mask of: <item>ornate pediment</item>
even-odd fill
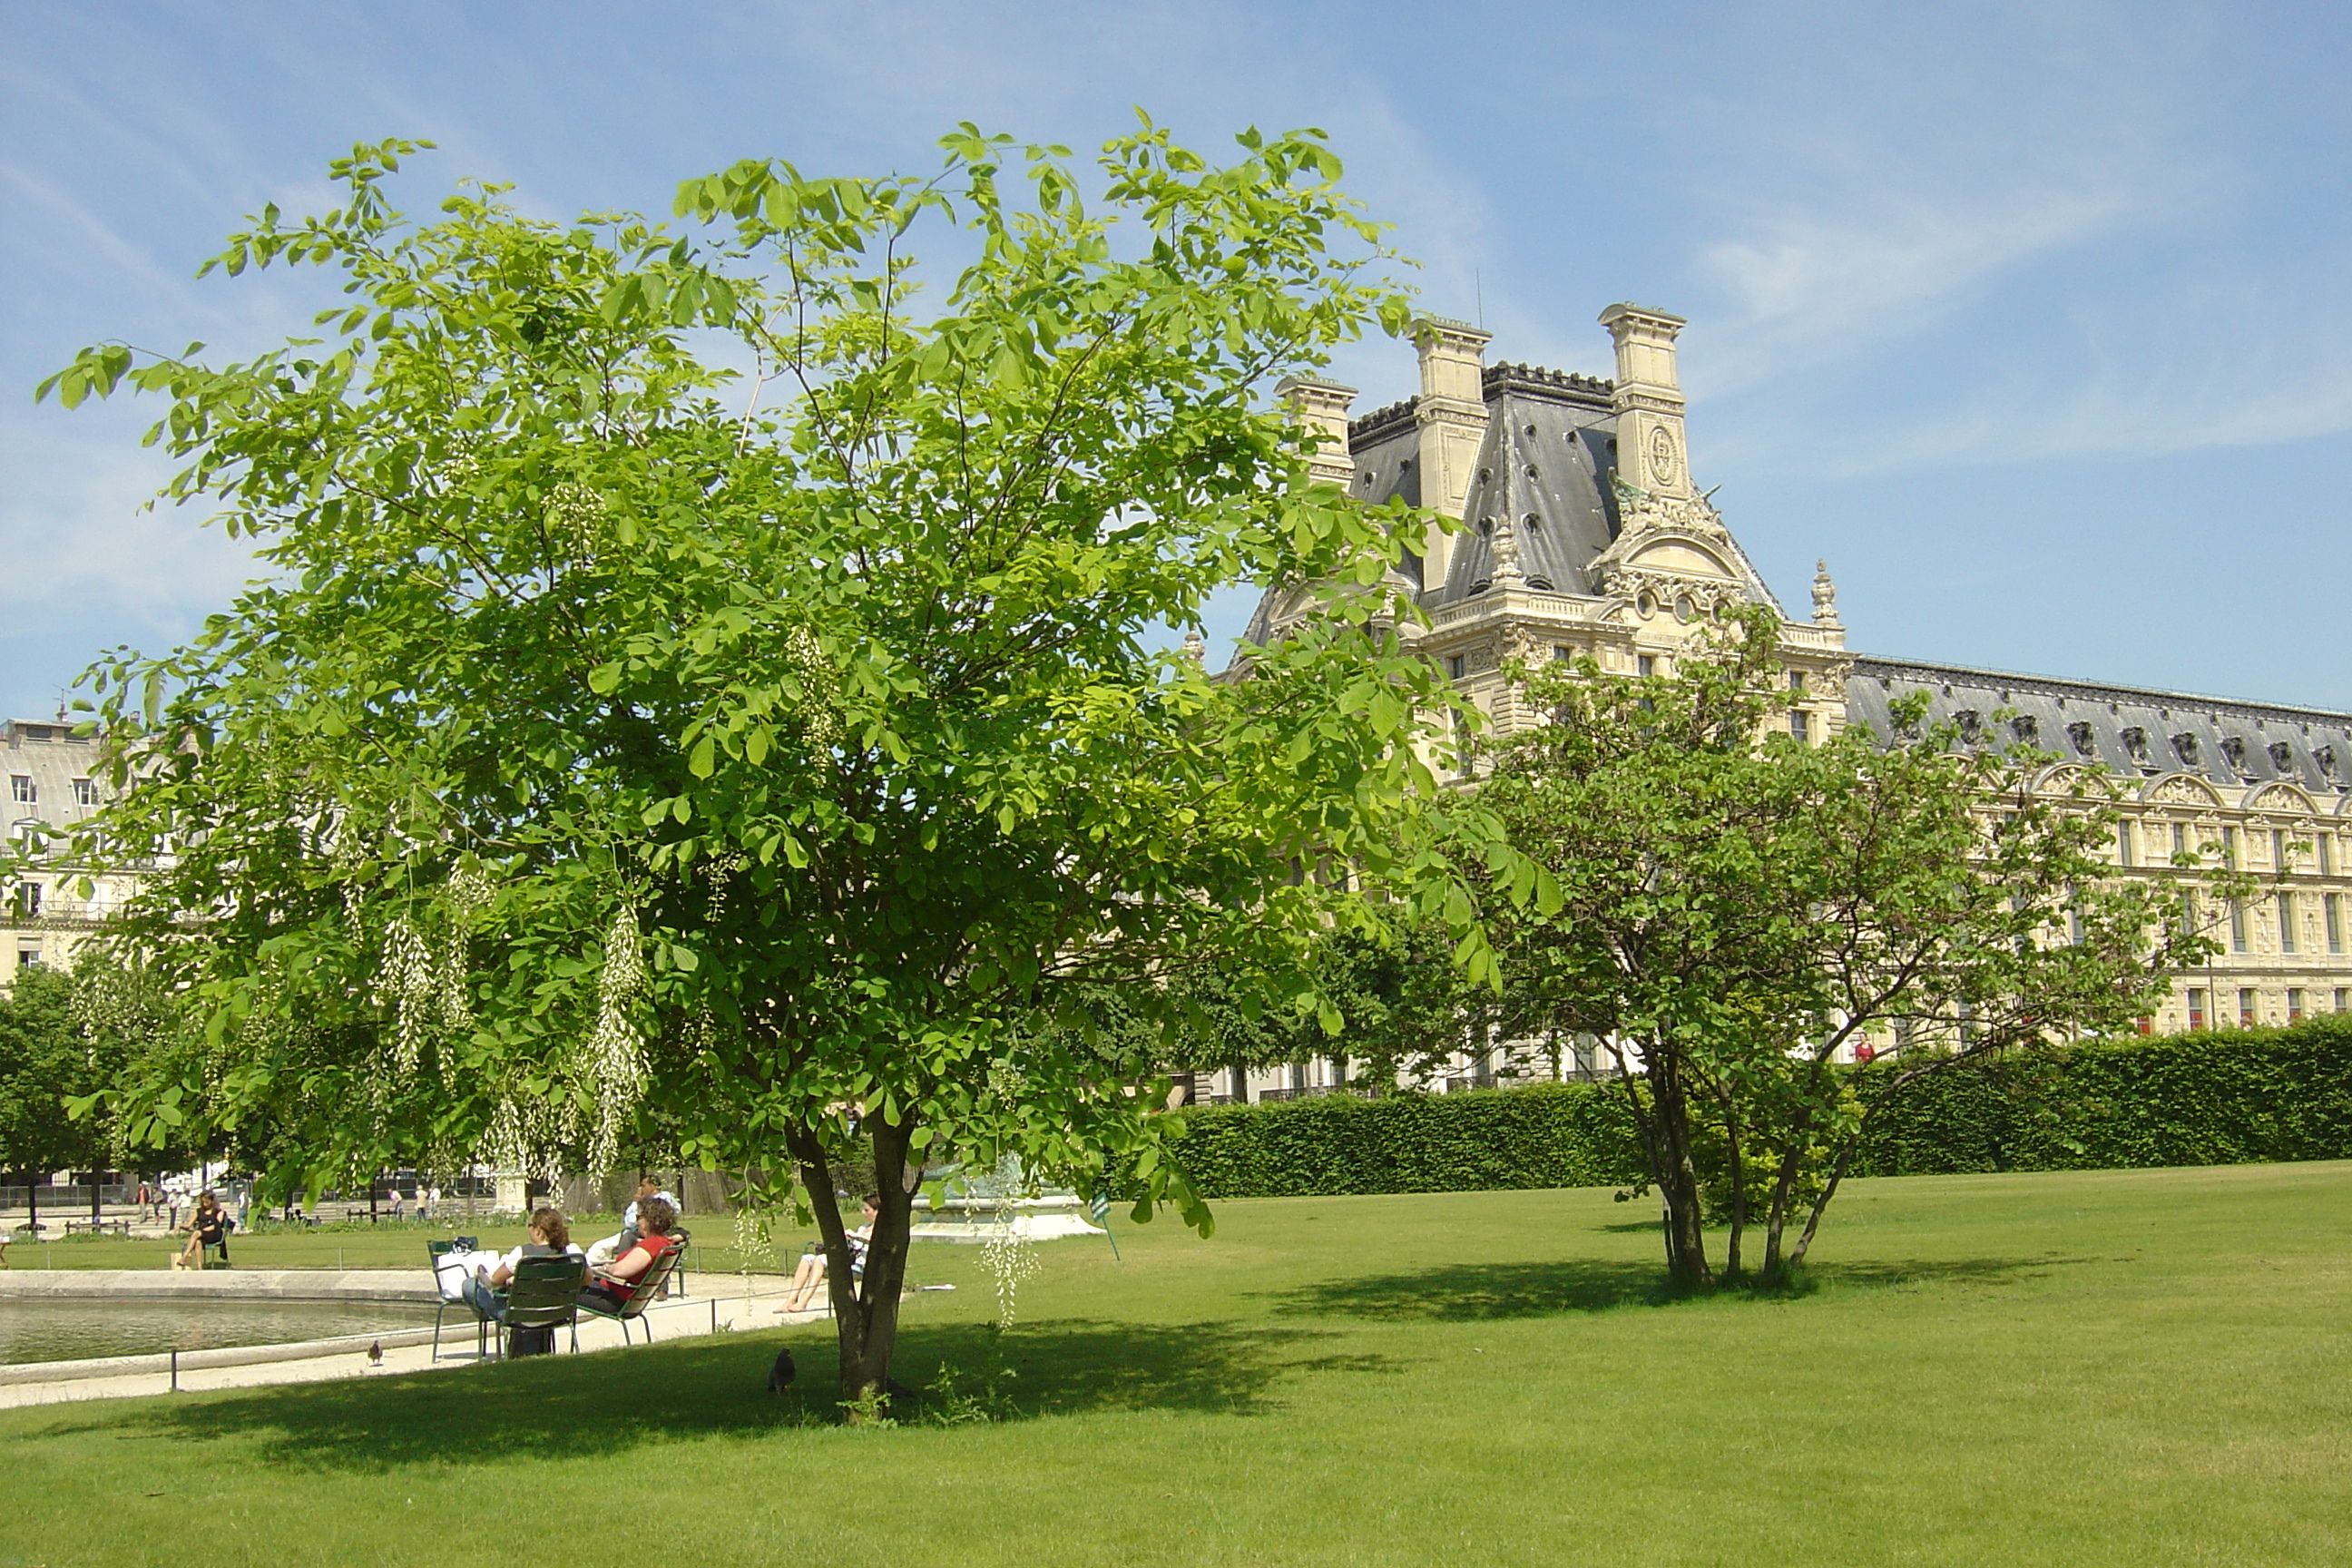
[[[2301,815],[2315,814],[2318,810],[2310,795],[2301,788],[2289,783],[2273,782],[2249,791],[2246,800],[2247,807],[2276,811],[2287,811]]]
[[[2218,807],[2223,804],[2218,793],[2200,779],[2189,774],[2175,773],[2150,781],[2140,792],[2140,799],[2148,804],[2189,806],[2201,809]]]
[[[2048,765],[2035,775],[2031,787],[2037,793],[2058,795],[2072,794],[2078,786],[2093,794],[2101,793],[2109,787],[2109,775],[2103,770],[2074,763],[2063,762]]]

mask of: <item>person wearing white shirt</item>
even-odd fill
[[[620,1232],[595,1243],[588,1249],[587,1258],[592,1264],[609,1263],[633,1247],[639,1237],[638,1217],[639,1204],[648,1198],[658,1197],[670,1205],[674,1213],[682,1213],[682,1207],[675,1195],[660,1186],[655,1177],[644,1174],[640,1180],[635,1196],[623,1210],[623,1226]]]

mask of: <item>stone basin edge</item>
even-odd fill
[[[434,1304],[439,1300],[430,1271],[421,1268],[245,1270],[64,1269],[0,1271],[0,1300],[236,1300],[298,1301],[378,1301]]]
[[[180,1352],[177,1367],[184,1371],[313,1359],[344,1353],[362,1354],[373,1343],[391,1348],[431,1342],[436,1331],[428,1328],[360,1334],[277,1344]],[[0,1385],[95,1380],[170,1373],[173,1362],[168,1352],[0,1365]]]

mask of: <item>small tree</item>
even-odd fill
[[[1768,1277],[1801,1265],[1870,1115],[1914,1080],[1981,1055],[2127,1026],[2176,973],[2213,950],[2170,881],[2117,882],[2105,858],[2115,818],[2104,779],[2078,773],[2057,793],[2033,785],[2044,756],[1964,747],[1955,731],[1923,729],[1924,702],[1898,707],[1892,738],[1856,730],[1809,747],[1773,723],[1789,703],[1776,656],[1777,617],[1759,607],[1691,650],[1670,675],[1631,679],[1583,664],[1513,668],[1531,710],[1551,720],[1501,741],[1478,792],[1522,851],[1545,862],[1563,892],[1557,914],[1492,901],[1510,1033],[1588,1032],[1612,1041],[1663,1204],[1668,1269],[1684,1289],[1715,1282],[1703,1233],[1711,1175],[1728,1229],[1726,1273],[1742,1273],[1744,1231],[1762,1219]],[[1838,1058],[1854,1042],[1891,1033],[1898,1068],[1859,1101]]]
[[[1172,1011],[1168,976],[1214,959],[1283,1006],[1313,984],[1302,963],[1328,926],[1444,919],[1482,963],[1459,858],[1526,892],[1541,881],[1467,810],[1444,811],[1414,749],[1446,698],[1391,632],[1397,521],[1307,480],[1309,437],[1262,409],[1265,384],[1404,308],[1370,273],[1382,256],[1317,132],[1244,138],[1236,162],[1213,166],[1150,125],[1104,148],[1098,217],[1060,153],[959,130],[931,178],[814,179],[780,162],[749,162],[679,188],[684,236],[629,216],[548,225],[468,187],[423,227],[390,210],[383,184],[410,145],[362,148],[335,166],[347,204],[299,223],[267,209],[219,259],[227,271],[304,260],[336,268],[349,300],[320,316],[327,337],[222,368],[102,346],[53,381],[68,403],[128,380],[173,399],[155,436],[188,460],[167,494],[214,502],[272,569],[188,649],[100,669],[100,708],[140,784],[97,825],[109,853],[152,859],[118,941],[186,988],[202,1024],[205,1114],[299,1123],[276,1176],[308,1185],[427,1146],[605,1167],[649,1098],[687,1158],[747,1175],[792,1172],[827,1247],[845,1396],[886,1384],[918,1170],[950,1155],[1091,1179],[1117,1165],[1205,1233],[1211,1221],[1170,1153],[1164,1081],[1140,1081],[1033,1024],[1085,987],[1118,984],[1137,1008]],[[1248,580],[1330,583],[1327,613],[1229,683],[1149,646],[1155,626],[1194,625],[1213,591]],[[861,1282],[852,1273],[834,1164],[854,1154],[879,1184],[880,1211]],[[919,318],[911,241],[929,226],[969,253],[936,316]],[[1351,865],[1370,900],[1297,868]]]

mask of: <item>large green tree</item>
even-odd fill
[[[90,1129],[71,1124],[65,1113],[65,1097],[87,1089],[86,1052],[72,1022],[69,982],[62,973],[38,967],[21,970],[9,992],[0,994],[0,1169],[31,1184],[46,1180],[49,1173],[82,1161],[88,1151]],[[34,1193],[32,1216],[37,1222],[38,1192]]]
[[[1777,616],[1756,608],[1692,648],[1670,674],[1637,679],[1559,664],[1514,669],[1529,710],[1550,717],[1496,746],[1479,798],[1557,879],[1565,900],[1555,913],[1498,897],[1489,907],[1504,971],[1503,1033],[1521,1037],[1587,1033],[1612,1041],[1663,1204],[1668,1268],[1678,1285],[1702,1289],[1717,1280],[1703,1233],[1710,1207],[1729,1223],[1725,1274],[1744,1272],[1743,1233],[1761,1221],[1768,1277],[1800,1266],[1871,1114],[1912,1081],[1981,1056],[2128,1027],[2176,973],[2212,950],[2172,879],[2128,880],[2113,877],[2114,813],[2104,780],[2081,772],[2037,783],[2048,757],[1965,745],[1955,731],[1923,726],[1924,703],[1900,710],[1894,737],[1856,728],[1813,746],[1790,738],[1781,719],[1791,699],[1777,657]],[[1841,1058],[1873,1040],[1896,1062],[1861,1100]]]
[[[118,1122],[88,1113],[88,1103],[117,1082],[150,1042],[144,1011],[105,981],[102,965],[87,958],[71,971],[45,966],[20,968],[8,993],[0,994],[0,1171],[30,1181],[61,1169],[101,1173],[127,1162],[128,1152]]]
[[[101,344],[52,381],[68,403],[128,383],[172,400],[154,437],[186,461],[168,489],[256,542],[269,572],[186,649],[99,669],[100,715],[137,785],[96,825],[105,854],[148,867],[118,943],[192,998],[206,1049],[178,1087],[220,1123],[265,1115],[304,1131],[276,1144],[281,1183],[328,1181],[428,1142],[482,1143],[511,1159],[609,1162],[648,1101],[690,1159],[746,1176],[792,1170],[829,1248],[845,1394],[883,1387],[895,1335],[915,1168],[949,1154],[1093,1178],[1114,1165],[1205,1232],[1210,1219],[1169,1154],[1165,1085],[1118,1074],[1037,1021],[1104,984],[1173,1016],[1171,980],[1208,964],[1337,1025],[1304,959],[1329,927],[1439,920],[1484,963],[1463,868],[1528,895],[1544,881],[1467,807],[1445,807],[1415,750],[1449,699],[1396,641],[1386,581],[1405,530],[1307,476],[1308,437],[1266,409],[1270,383],[1405,309],[1318,133],[1245,134],[1227,163],[1186,152],[1148,121],[1081,174],[1061,153],[958,130],[929,177],[813,178],[779,161],[748,162],[679,187],[680,231],[625,216],[555,225],[522,216],[496,188],[462,187],[423,226],[391,209],[384,182],[411,145],[364,146],[334,166],[348,201],[299,222],[267,209],[218,260],[226,272],[303,261],[332,269],[348,298],[320,315],[320,337],[223,367]],[[1327,612],[1228,683],[1154,646],[1158,627],[1196,626],[1212,593],[1249,580],[1329,584]],[[882,1197],[863,1283],[851,1272],[834,1169],[855,1143]],[[918,240],[961,263],[934,279],[916,266]]]

